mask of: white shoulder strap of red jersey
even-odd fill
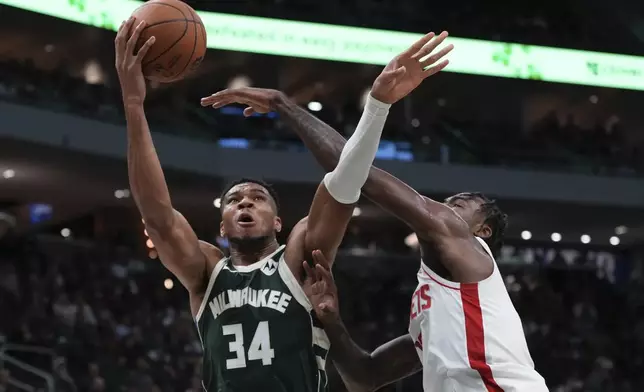
[[[493,260],[495,260],[494,257],[493,252],[492,254],[491,250],[488,245],[483,239],[479,237],[475,237],[480,243],[488,254]]]

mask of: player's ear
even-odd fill
[[[478,228],[474,234],[479,237],[484,239],[488,238],[492,235],[492,231],[491,227],[487,224],[483,223]]]
[[[276,216],[274,219],[274,230],[279,233],[282,229],[282,222],[280,217]]]
[[[222,237],[226,237],[226,233],[225,233],[223,221],[221,221],[220,224],[220,236]]]

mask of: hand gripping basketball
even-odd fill
[[[135,19],[133,16],[120,26],[115,41],[116,63],[115,64],[121,86],[123,101],[125,105],[132,104],[142,104],[145,98],[146,92],[146,84],[141,65],[143,58],[155,41],[154,35],[148,39],[136,54],[134,53],[136,44],[142,31],[145,27],[145,21],[140,22],[132,32]]]

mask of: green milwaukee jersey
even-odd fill
[[[248,266],[233,266],[229,258],[220,261],[212,273],[203,302],[196,316],[196,323],[204,350],[203,367],[203,387],[209,392],[318,392],[326,390],[327,380],[325,369],[326,356],[330,347],[329,340],[320,325],[304,292],[284,260],[284,245],[277,251],[258,262]]]

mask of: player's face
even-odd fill
[[[276,231],[281,231],[281,223],[280,219],[276,214],[276,207],[274,201],[266,189],[259,184],[249,183],[243,183],[237,185],[230,189],[221,202],[222,204],[222,221],[220,229],[223,237],[245,239],[274,236]]]
[[[477,197],[464,197],[458,194],[445,199],[445,204],[454,210],[469,226],[472,230],[473,234],[483,237],[487,237],[489,234],[485,234],[481,232],[490,229],[484,224],[485,220],[485,217],[481,210],[481,207],[484,202],[483,200]]]

